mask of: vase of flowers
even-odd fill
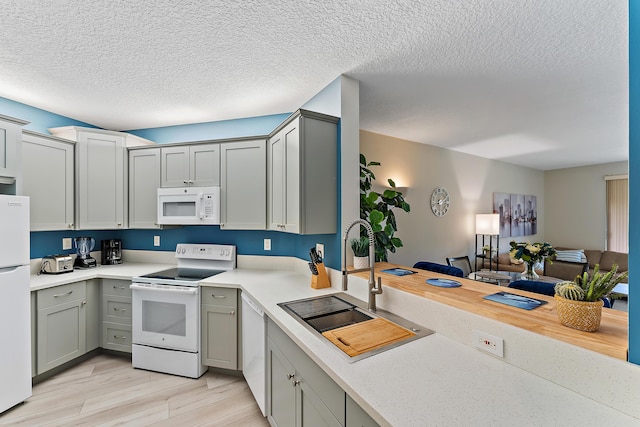
[[[537,280],[539,277],[534,268],[535,265],[543,261],[546,257],[551,256],[556,254],[556,250],[548,243],[541,243],[519,242],[511,241],[510,243],[511,249],[509,253],[511,258],[524,261],[525,265],[525,269],[521,277],[524,280]]]

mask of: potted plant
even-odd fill
[[[356,269],[369,267],[369,241],[368,237],[364,236],[360,236],[359,238],[355,238],[351,239],[350,244],[353,251],[354,257],[353,264]]]
[[[602,308],[604,304],[602,298],[609,296],[616,285],[628,277],[628,271],[617,275],[618,264],[614,264],[609,272],[605,274],[599,273],[599,265],[595,265],[592,277],[586,272],[581,276],[577,276],[575,281],[566,281],[558,283],[555,287],[555,298],[560,323],[571,328],[589,332],[596,331],[600,326]]]
[[[388,182],[391,188],[379,193],[372,189],[372,182],[376,177],[369,168],[373,166],[380,166],[379,162],[368,162],[363,154],[360,154],[360,218],[368,222],[371,226],[374,233],[375,261],[387,261],[387,251],[395,253],[396,248],[403,246],[401,239],[394,236],[397,226],[394,212],[394,208],[399,208],[406,212],[410,212],[410,206],[404,199],[402,192],[396,190],[395,182],[389,178]],[[366,236],[366,230],[361,226],[361,236]]]

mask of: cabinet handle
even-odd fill
[[[233,310],[228,314],[232,315],[235,315],[235,310]]]
[[[125,309],[114,307],[113,310],[119,312],[126,312],[126,309]]]
[[[227,297],[224,295],[220,295],[212,294],[210,295],[214,298],[223,299]]]
[[[81,304],[82,306],[83,304],[83,306],[87,304],[87,302],[86,301],[82,301]]]
[[[121,227],[122,225],[121,221],[120,223],[119,221],[117,224],[118,227]]]
[[[54,294],[53,297],[56,298],[65,296],[70,295],[73,293],[73,290],[70,291],[66,293],[60,294]]]
[[[292,386],[295,387],[299,385],[300,383],[301,382],[297,380],[292,382]]]
[[[295,374],[292,374],[288,373],[287,375],[287,379],[290,380],[294,378],[295,376]]]
[[[68,228],[73,228],[74,224],[73,223],[69,223],[71,224],[68,224]]]
[[[184,184],[188,184],[188,181],[186,180],[183,181]]]
[[[127,338],[125,336],[121,336],[113,335],[113,338],[116,339],[123,340]]]
[[[114,284],[113,289],[121,290],[125,290],[125,287],[123,286],[115,286]]]

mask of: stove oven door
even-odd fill
[[[199,287],[178,286],[142,283],[132,283],[132,306],[132,342],[136,344],[195,353],[199,351],[200,323],[200,308]]]

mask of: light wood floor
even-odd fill
[[[130,358],[101,354],[34,386],[33,396],[24,403],[0,416],[0,426],[109,426],[118,425],[143,426],[268,426],[244,379],[209,371],[197,380],[131,368]]]

